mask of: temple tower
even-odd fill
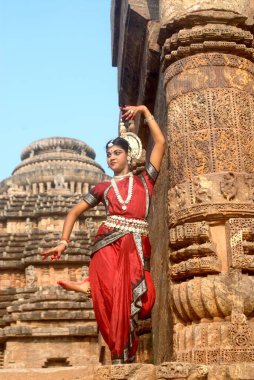
[[[220,368],[220,378],[230,379],[234,366],[238,366],[240,377],[243,363],[248,363],[246,371],[253,374],[254,348],[254,300],[252,292],[254,281],[254,194],[254,73],[253,26],[254,6],[253,1],[208,1],[184,0],[130,1],[112,1],[113,64],[118,66],[119,104],[146,104],[154,114],[167,137],[168,149],[156,188],[151,217],[151,232],[153,247],[153,273],[157,290],[157,302],[153,312],[153,348],[155,363],[170,362],[158,369],[157,378],[189,378],[194,367],[200,365],[204,368],[203,378],[208,378],[213,368]],[[149,153],[150,141],[140,119],[135,126]]]
[[[89,261],[89,247],[98,225],[104,218],[104,210],[102,206],[97,206],[81,216],[74,226],[70,245],[61,260],[52,262],[42,261],[39,253],[53,247],[59,239],[66,214],[70,208],[80,200],[82,195],[93,185],[108,178],[101,167],[95,160],[95,151],[83,142],[72,138],[54,137],[35,141],[22,151],[20,164],[14,169],[12,176],[0,182],[0,368],[37,368],[81,366],[99,363],[98,332],[91,301],[85,301],[82,295],[64,291],[56,284],[58,279],[80,280],[87,272]]]

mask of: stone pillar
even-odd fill
[[[225,364],[254,361],[254,294],[252,290],[254,285],[254,116],[253,11],[253,2],[224,0],[203,1],[161,0],[160,5],[160,15],[162,23],[160,38],[163,54],[164,85],[166,94],[169,170],[169,189],[168,193],[170,245],[169,253],[174,325],[174,356],[177,361],[199,364]]]
[[[88,183],[84,183],[83,185],[83,189],[82,190],[83,194],[85,194],[89,191],[89,187]]]
[[[39,193],[43,193],[44,191],[44,183],[39,183]]]
[[[38,192],[38,184],[37,183],[33,183],[32,186],[32,192],[33,194],[37,194]]]
[[[82,193],[82,189],[81,191],[82,187],[82,183],[78,182],[76,184],[76,192],[78,193]]]
[[[75,181],[70,181],[70,189],[73,194],[75,191]]]

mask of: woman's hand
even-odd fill
[[[143,113],[143,114],[145,118],[149,116],[150,114],[150,113],[147,107],[143,105],[135,106],[125,105],[127,106],[121,107],[120,106],[122,113],[122,117],[125,121],[132,120],[134,119],[137,113]]]
[[[121,108],[122,112],[122,118],[127,121],[134,119],[135,115],[139,112],[143,114],[145,123],[148,127],[150,131],[154,144],[150,156],[150,162],[157,171],[161,170],[160,169],[165,150],[165,139],[154,117],[146,106],[142,105],[136,106],[132,106],[128,105]]]
[[[61,243],[55,247],[45,252],[40,252],[41,257],[42,255],[42,260],[46,260],[49,255],[50,257],[50,261],[57,260],[59,260],[61,256],[61,254],[65,251],[66,247],[65,245]]]

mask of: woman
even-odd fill
[[[92,250],[92,256],[89,268],[89,278],[79,283],[64,281],[57,282],[65,289],[83,292],[88,295],[91,286],[92,296],[95,314],[99,329],[110,350],[113,364],[125,363],[133,361],[137,348],[137,339],[135,335],[135,329],[138,319],[149,317],[155,298],[155,292],[153,282],[149,270],[149,261],[151,250],[148,235],[148,228],[146,219],[154,184],[160,168],[165,148],[165,140],[157,123],[145,105],[138,106],[126,106],[122,108],[124,120],[134,119],[135,115],[139,113],[143,114],[154,142],[149,163],[141,174],[135,176],[130,170],[132,151],[127,139],[119,137],[108,142],[106,148],[108,165],[114,171],[114,176],[111,181],[99,183],[84,196],[82,201],[72,208],[65,219],[62,236],[58,245],[47,252],[42,253],[43,260],[50,256],[52,260],[58,260],[68,245],[71,232],[76,219],[85,211],[101,202],[106,206],[107,220],[99,227]]]

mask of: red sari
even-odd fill
[[[134,333],[138,318],[143,319],[150,315],[155,299],[155,291],[149,268],[149,261],[151,250],[148,234],[133,233],[106,226],[103,222],[98,230],[92,250],[92,256],[89,269],[89,275],[95,314],[99,329],[111,352],[112,361],[116,363],[128,362],[134,358],[137,348],[137,338]],[[121,206],[109,181],[97,184],[83,199],[92,206],[102,201],[106,208],[107,215],[116,215],[143,220],[147,217],[150,199],[155,181],[158,174],[151,164],[139,175],[134,175],[133,191],[131,200],[124,211]],[[117,182],[117,186],[123,199],[127,199],[129,180],[128,176]]]

